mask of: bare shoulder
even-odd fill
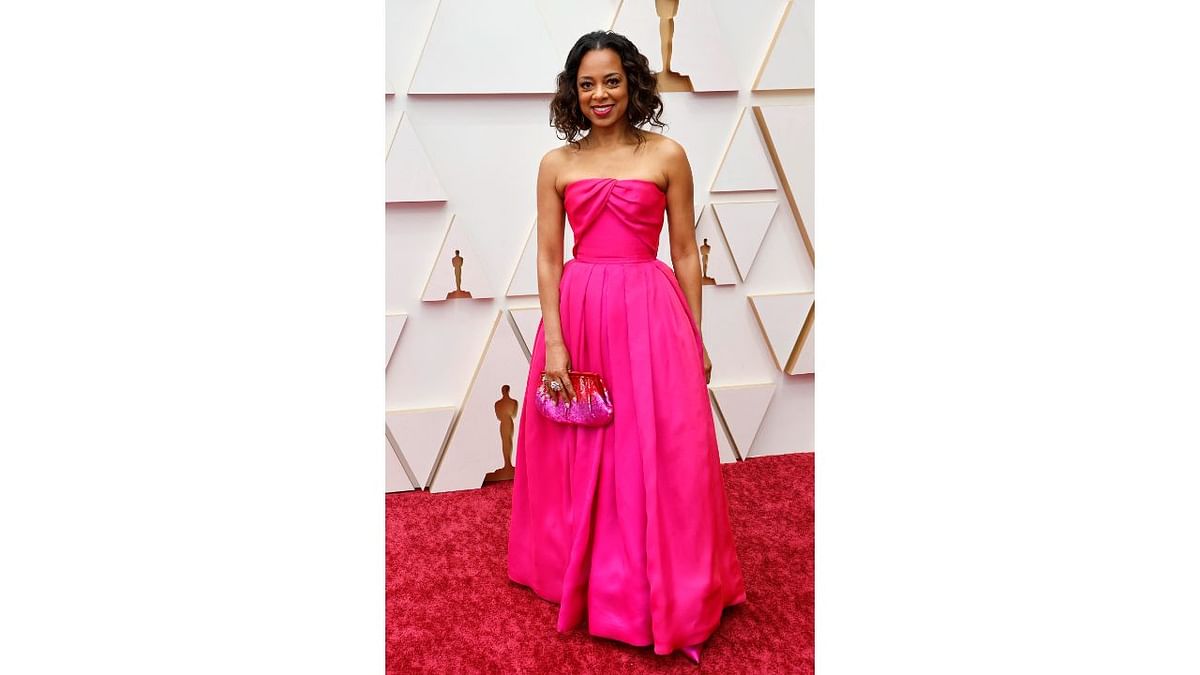
[[[551,169],[555,169],[561,166],[566,159],[567,145],[556,147],[551,149],[544,154],[540,161],[539,168],[542,170]]]
[[[655,133],[654,147],[655,152],[661,157],[668,161],[686,160],[686,152],[683,146],[676,140],[660,133]]]
[[[686,177],[690,179],[691,169],[684,147],[678,141],[661,134],[656,134],[660,137],[655,142],[654,153],[656,157],[656,163],[658,163],[670,184]]]
[[[566,155],[563,147],[557,147],[551,149],[544,154],[539,163],[538,172],[538,179],[539,183],[551,186],[556,186],[558,178],[562,172],[566,162]]]
[[[685,153],[684,147],[676,140],[664,134],[659,133],[654,135],[657,137],[657,148],[659,152],[670,154],[678,153],[682,154]]]
[[[656,158],[656,162],[661,168],[668,186],[677,185],[685,185],[687,190],[691,190],[692,175],[691,168],[684,147],[678,141],[661,134],[655,134],[660,137],[655,140],[653,151]]]

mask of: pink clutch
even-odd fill
[[[613,407],[603,380],[598,373],[582,371],[567,371],[578,400],[572,401],[568,399],[561,404],[556,403],[554,395],[548,388],[544,379],[535,392],[536,407],[543,416],[556,422],[589,426],[602,426],[611,422]]]

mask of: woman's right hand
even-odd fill
[[[550,392],[555,396],[556,404],[562,404],[566,399],[575,400],[575,393],[568,374],[570,366],[569,354],[564,344],[551,344],[546,347],[545,369],[547,384],[552,381],[559,381],[563,388],[556,392],[551,387]]]

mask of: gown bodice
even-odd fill
[[[581,179],[571,182],[564,189],[564,208],[574,236],[573,257],[585,261],[656,260],[667,196],[656,183],[648,180],[598,177]]]

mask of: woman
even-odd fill
[[[601,30],[583,35],[570,51],[551,108],[551,122],[568,143],[544,155],[537,176],[538,278],[542,320],[536,333],[518,437],[508,562],[510,578],[560,606],[556,629],[567,632],[586,618],[589,633],[670,654],[678,648],[698,664],[700,646],[717,627],[723,607],[746,601],[744,584],[734,547],[706,383],[711,367],[701,339],[701,272],[694,232],[693,181],[687,157],[677,141],[638,128],[648,123],[661,128],[662,103],[648,61],[626,37]],[[534,392],[544,379],[561,404],[575,395],[567,370],[598,371],[608,388],[614,411],[608,426],[590,427],[553,422],[535,411]],[[665,209],[674,271],[656,258]],[[573,259],[563,264],[564,213],[575,235]]]

